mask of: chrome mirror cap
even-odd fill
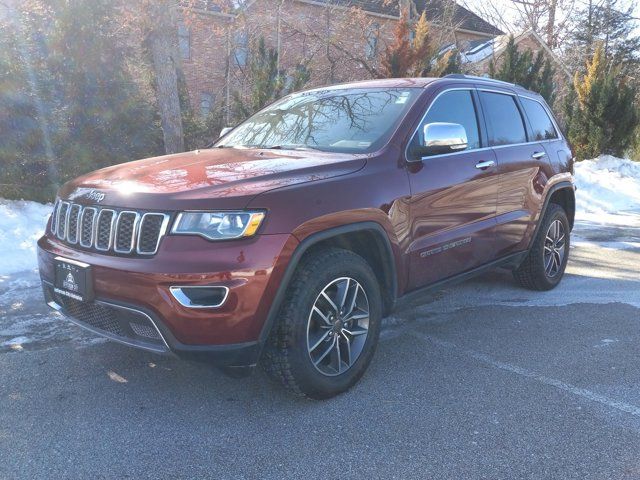
[[[219,138],[221,138],[223,137],[232,130],[233,130],[233,127],[225,127],[221,129],[219,136]]]
[[[468,141],[466,132],[463,126],[457,123],[435,122],[426,124],[423,126],[423,143],[422,147],[424,155],[429,155],[445,153],[466,149],[468,145]]]

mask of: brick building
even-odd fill
[[[432,39],[441,47],[454,46],[461,52],[467,52],[504,34],[499,29],[451,0],[229,0],[229,4],[216,0],[197,0],[180,9],[180,21],[178,29],[179,48],[188,92],[194,108],[205,114],[216,104],[229,107],[233,93],[247,91],[247,62],[251,40],[263,37],[267,45],[277,50],[280,68],[288,72],[302,63],[311,71],[311,78],[307,85],[312,87],[372,77],[375,69],[386,46],[392,39],[395,26],[404,11],[414,21],[424,10],[430,23]]]

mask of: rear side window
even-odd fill
[[[466,131],[468,143],[467,149],[475,149],[480,147],[479,131],[475,108],[470,90],[452,90],[444,93],[437,98],[430,106],[427,114],[418,131],[418,135],[415,136],[412,143],[418,145],[422,144],[423,127],[425,124],[438,122],[455,123],[462,125]]]
[[[527,141],[525,128],[522,117],[515,101],[515,97],[512,95],[481,91],[480,94],[485,115],[486,120],[490,127],[490,145],[495,146],[522,143]]]
[[[533,140],[545,140],[558,138],[558,134],[550,117],[544,107],[539,102],[527,98],[521,97],[522,104],[533,131]]]

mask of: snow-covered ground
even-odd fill
[[[26,201],[11,201],[0,199],[0,250],[3,254],[0,258],[0,276],[27,270],[33,270],[37,267],[36,252],[36,241],[42,234],[53,207],[50,203],[45,205],[36,202]]]
[[[640,162],[604,155],[595,159],[578,162],[575,167],[575,179],[578,189],[576,193],[576,220],[594,223],[623,226],[640,226],[640,225],[630,225],[629,222],[637,222],[638,218],[636,214],[640,212]]]

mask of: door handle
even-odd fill
[[[488,168],[492,167],[495,165],[495,161],[491,160],[489,161],[482,161],[476,164],[475,167],[475,168],[479,169],[484,170]]]
[[[538,159],[542,158],[546,156],[546,152],[542,151],[538,152],[535,152],[530,156],[534,159]]]

